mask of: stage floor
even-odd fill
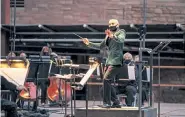
[[[161,103],[161,116],[159,117],[185,117],[185,104],[167,103]],[[47,109],[51,110],[51,111],[50,117],[64,117],[64,114],[61,114],[61,112],[64,112],[64,107],[63,109],[61,108],[51,108],[45,107],[45,109]],[[89,104],[89,108],[95,107],[96,105],[100,105],[103,103],[99,101],[90,101],[88,102]],[[77,108],[85,108],[85,101],[76,101],[76,104]],[[67,113],[70,114],[71,112],[71,110],[68,106]],[[156,107],[157,109],[158,105],[156,102],[154,105],[155,109]],[[137,109],[134,107],[132,108],[130,109]],[[55,112],[54,111],[56,111],[56,110],[60,112]],[[41,108],[43,108],[42,106]],[[123,107],[122,109],[124,109]],[[52,112],[53,111],[53,113]]]

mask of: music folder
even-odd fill
[[[123,79],[128,80],[135,80],[135,66],[123,65],[120,69],[120,71],[118,75],[117,74],[117,79],[120,80],[125,80]]]

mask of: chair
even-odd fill
[[[8,90],[1,90],[1,97],[3,97],[3,98],[8,100],[11,101],[12,101],[12,91]]]
[[[126,105],[125,100],[127,97],[125,94],[118,94],[117,96],[119,101],[121,104],[122,105]],[[124,99],[124,103],[123,101]]]
[[[12,97],[12,91],[8,90],[1,90],[1,99],[3,96],[3,99],[8,99],[6,100],[12,101],[13,100]],[[7,117],[7,112],[3,111],[1,111],[1,117]]]
[[[134,101],[132,105],[134,107],[136,107],[138,104],[138,98],[139,94],[137,92],[134,97]]]

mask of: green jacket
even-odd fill
[[[99,49],[99,50],[107,46],[108,48],[108,57],[106,61],[106,65],[122,65],[123,63],[123,49],[124,41],[126,34],[125,30],[121,29],[117,30],[114,34],[114,38],[112,39],[110,39],[108,38],[104,40],[100,43],[95,43],[89,42],[88,48],[89,47],[95,49]]]

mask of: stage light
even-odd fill
[[[40,24],[39,23],[38,27],[45,30],[49,32],[54,32],[54,31]]]
[[[182,29],[180,30],[185,31],[185,26],[184,26],[181,24],[177,23],[176,26],[176,27]]]
[[[176,24],[176,27],[180,28],[181,26],[181,24]]]
[[[40,28],[42,28],[42,25],[40,24],[37,26]]]
[[[86,28],[87,26],[87,24],[83,24],[83,27]]]
[[[88,29],[93,32],[99,32],[86,24],[83,24],[83,27]]]
[[[134,30],[138,31],[138,29],[134,24],[130,24],[130,28],[132,29],[136,29]]]
[[[136,26],[134,24],[130,24],[131,29],[132,28]]]

